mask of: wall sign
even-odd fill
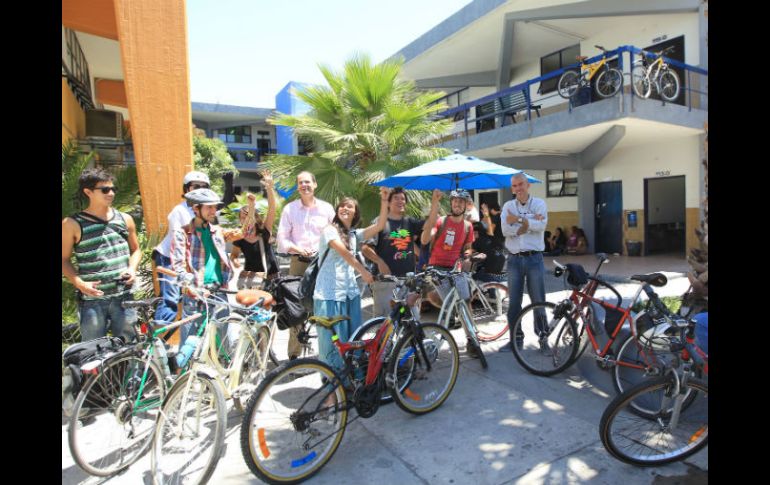
[[[656,171],[655,174],[657,176],[669,176],[671,172],[669,171],[671,170],[666,170],[662,171]]]

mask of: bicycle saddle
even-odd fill
[[[271,294],[262,290],[246,289],[237,291],[236,296],[236,302],[244,306],[250,306],[257,302],[264,297],[264,300],[260,306],[267,309],[274,304],[274,300]]]
[[[656,287],[661,287],[667,285],[667,280],[666,276],[660,273],[649,273],[651,274],[637,275],[632,275],[629,279],[647,283]]]
[[[340,315],[329,317],[322,317],[314,315],[308,318],[308,322],[313,323],[320,325],[325,328],[330,329],[335,324],[341,321],[350,320],[350,316]]]

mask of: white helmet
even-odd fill
[[[187,185],[194,182],[205,183],[210,186],[211,184],[209,178],[205,173],[197,171],[191,171],[186,174],[183,180],[183,185]]]

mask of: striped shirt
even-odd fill
[[[78,275],[84,282],[101,281],[96,287],[105,293],[101,296],[91,296],[83,294],[81,299],[88,300],[101,300],[124,295],[130,292],[130,288],[119,286],[114,280],[127,271],[131,252],[127,241],[128,235],[128,230],[122,213],[113,209],[113,215],[111,220],[105,221],[85,212],[81,212],[71,217],[80,225],[81,233],[80,239],[74,246],[74,252],[78,268]]]

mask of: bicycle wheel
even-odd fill
[[[676,72],[670,69],[668,69],[661,72],[658,79],[659,93],[662,99],[668,102],[674,102],[679,95],[680,85],[679,77]]]
[[[647,466],[660,465],[683,459],[699,451],[708,444],[708,384],[691,378],[683,391],[696,395],[696,402],[688,408],[681,410],[676,418],[672,420],[675,398],[673,380],[667,376],[640,383],[624,393],[614,398],[604,412],[600,422],[600,438],[607,451],[620,460],[634,465]],[[640,418],[631,410],[631,403],[640,399],[656,403],[653,419]]]
[[[469,309],[465,301],[459,300],[457,303],[457,308],[459,308],[459,315],[465,327],[467,338],[468,336],[467,344],[474,347],[473,351],[474,351],[481,364],[482,368],[487,369],[488,365],[486,358],[483,353],[480,343],[475,325]]]
[[[656,340],[654,347],[650,345],[640,345],[633,335],[629,335],[619,348],[616,361],[631,365],[642,366],[653,365],[656,369],[661,370],[679,361],[679,354],[671,351],[664,337]],[[643,381],[648,381],[652,377],[644,370],[616,363],[612,368],[613,384],[616,390],[620,394]],[[647,402],[640,398],[630,402],[630,410],[640,416],[645,418],[652,419],[656,410],[657,401]],[[687,395],[684,404],[685,408],[695,400],[695,395]]]
[[[569,99],[577,93],[580,82],[580,76],[578,72],[570,70],[571,71],[565,71],[560,77],[557,84],[558,93],[562,98]]]
[[[608,98],[615,95],[621,88],[623,77],[622,73],[618,69],[610,68],[601,72],[596,79],[595,90],[600,97],[604,98]]]
[[[501,283],[490,282],[479,285],[481,294],[476,299],[472,300],[471,305],[472,312],[477,331],[478,339],[482,342],[489,342],[494,341],[507,334],[508,330],[507,316],[509,303],[508,290],[507,286]]]
[[[244,459],[250,470],[260,479],[272,484],[291,484],[303,481],[317,473],[332,457],[343,437],[347,422],[346,391],[332,368],[318,359],[298,359],[283,364],[268,375],[262,382],[249,402],[241,427],[241,448]],[[328,400],[336,400],[337,406],[332,407]]]
[[[422,347],[426,353],[421,352],[419,341],[413,333],[408,333],[396,343],[393,354],[400,357],[389,362],[388,367],[388,375],[393,376],[394,384],[390,391],[396,403],[402,410],[415,414],[424,414],[435,410],[447,399],[456,382],[459,366],[459,352],[455,341],[450,332],[439,324],[420,324],[414,331],[421,336]],[[409,375],[409,383],[403,381],[403,373],[398,372],[397,367],[413,366],[413,370]],[[426,366],[430,363],[430,369]]]
[[[68,431],[69,447],[74,461],[87,473],[98,476],[110,476],[131,465],[147,451],[153,434],[155,423],[165,392],[165,386],[162,373],[154,362],[150,362],[141,395],[139,395],[146,363],[137,356],[125,356],[107,362],[95,377],[89,379],[79,394],[74,405]]]
[[[233,397],[234,407],[241,412],[245,412],[247,399],[255,389],[260,380],[267,374],[272,364],[269,357],[270,330],[265,326],[259,326],[256,330],[256,334],[243,337],[240,341],[235,360],[239,365],[240,369],[236,377],[237,382],[233,383],[238,391]]]
[[[151,470],[154,483],[172,483],[197,484],[206,483],[214,471],[219,460],[223,446],[226,427],[226,402],[219,384],[205,373],[192,370],[180,377],[170,391],[163,405],[157,424],[151,456]]]
[[[525,369],[536,375],[549,376],[564,370],[576,360],[579,340],[575,322],[565,311],[555,312],[558,306],[549,302],[529,304],[522,310],[513,327],[514,340],[512,347],[515,358]]]
[[[637,96],[644,98],[649,98],[651,91],[651,84],[647,76],[647,70],[642,64],[636,64],[632,69],[631,77],[633,89]]]

